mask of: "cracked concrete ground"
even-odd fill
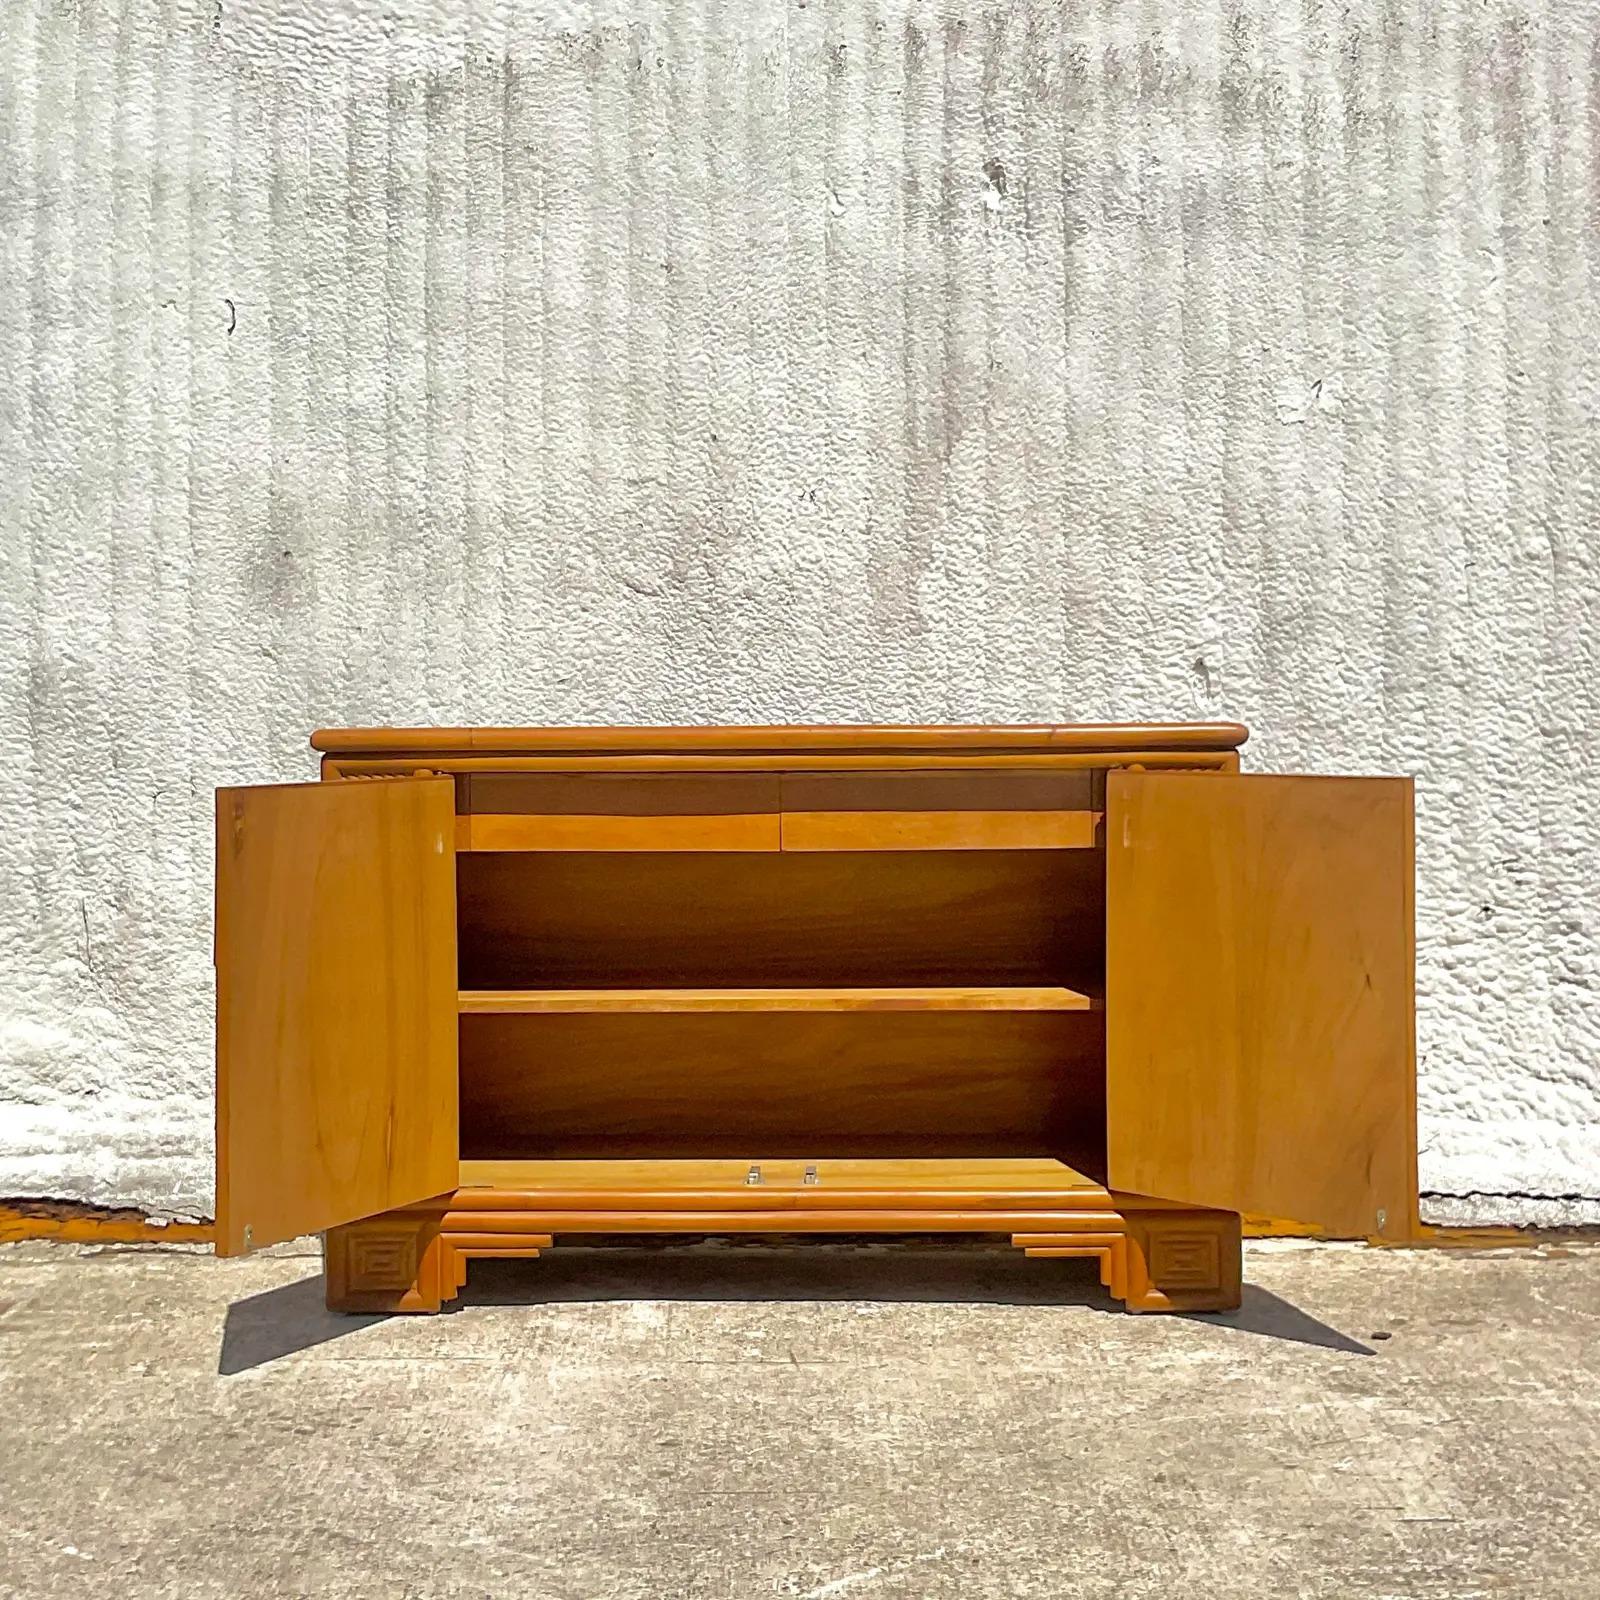
[[[478,1263],[462,1309],[432,1319],[329,1316],[309,1250],[221,1263],[198,1251],[23,1244],[0,1249],[0,1587],[5,1596],[720,1597],[1286,1597],[1600,1596],[1594,1539],[1600,1479],[1600,1249],[1582,1243],[1475,1255],[1276,1245],[1251,1249],[1244,1311],[1214,1319],[1142,1318],[1113,1313],[1084,1262],[1033,1263],[1002,1247],[560,1250],[534,1263]]]

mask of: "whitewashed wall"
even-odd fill
[[[954,0],[665,0],[633,7],[365,0],[0,0],[0,1189],[203,1214],[210,1208],[210,803],[216,783],[311,777],[310,728],[352,723],[1237,717],[1253,725],[1252,767],[1418,775],[1423,1185],[1440,1193],[1600,1197],[1600,715],[1596,402],[1600,245],[1600,7],[1572,0],[961,5]],[[1507,1197],[1459,1202],[1450,1214],[1529,1215]]]

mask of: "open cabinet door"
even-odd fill
[[[407,778],[218,790],[217,799],[216,910],[217,1046],[217,1252],[232,1255],[425,1199],[458,1186],[457,992],[453,783],[448,779]]]
[[[1113,772],[1107,783],[1107,1036],[1109,1180],[1113,1189],[1305,1223],[1337,1235],[1406,1238],[1414,1231],[1416,1210],[1412,786],[1410,780]]]

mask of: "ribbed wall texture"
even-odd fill
[[[1417,774],[1423,1175],[1426,1189],[1600,1197],[1600,597],[1596,498],[1600,231],[1600,8],[1571,0],[960,5],[956,0],[667,0],[635,7],[353,0],[12,0],[0,4],[0,741],[0,1191],[210,1209],[212,786],[313,776],[307,731],[347,723],[1237,717],[1253,725],[1252,768]]]

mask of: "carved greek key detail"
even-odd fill
[[[1202,1290],[1219,1288],[1221,1281],[1220,1242],[1216,1231],[1158,1231],[1151,1238],[1149,1254],[1149,1272],[1154,1285],[1162,1289],[1187,1289]]]
[[[359,1232],[349,1239],[348,1286],[353,1291],[400,1289],[410,1286],[417,1276],[419,1235],[414,1228],[403,1232],[385,1233]]]

